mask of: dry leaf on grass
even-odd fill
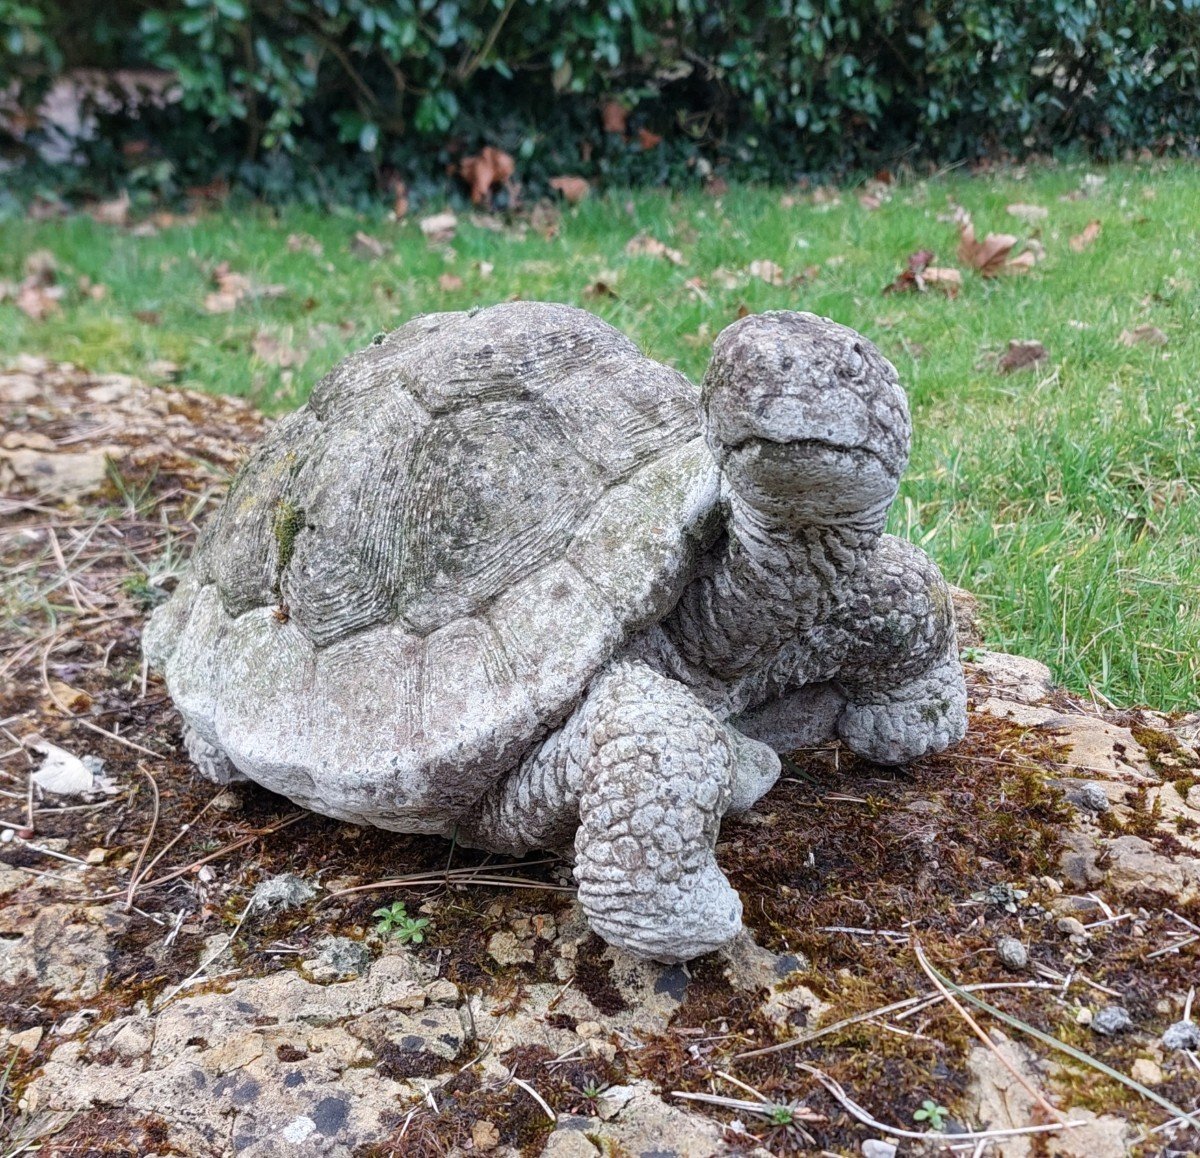
[[[354,236],[350,245],[350,250],[353,255],[364,260],[377,260],[383,258],[387,251],[386,245],[378,239],[362,231],[357,231]]]
[[[95,283],[86,275],[81,275],[77,280],[77,287],[81,294],[95,301],[104,300],[108,294],[108,287],[101,283]]]
[[[515,162],[510,155],[492,146],[485,146],[479,154],[465,157],[460,163],[458,170],[460,177],[469,185],[472,204],[485,205],[489,202],[493,189],[507,186],[515,171]]]
[[[707,292],[704,280],[700,276],[696,276],[689,279],[684,283],[686,287],[697,299],[706,303],[710,303],[711,299]]]
[[[680,251],[669,247],[660,241],[646,234],[638,234],[628,242],[625,248],[626,254],[630,256],[640,256],[661,257],[676,265],[684,265],[684,259]]]
[[[931,285],[952,298],[956,296],[962,285],[962,276],[960,271],[951,267],[935,267],[930,264],[936,257],[931,250],[919,250],[909,256],[906,268],[883,290],[884,294],[903,292],[925,292]]]
[[[719,197],[728,193],[729,189],[728,183],[722,176],[717,175],[708,177],[705,181],[703,188],[705,193],[710,196]]]
[[[463,279],[459,275],[447,272],[439,275],[439,286],[442,291],[447,292],[451,292],[461,290],[464,285]]]
[[[957,252],[960,262],[977,270],[983,277],[993,277],[1005,274],[1026,273],[1032,266],[1037,258],[1028,250],[1014,257],[1012,252],[1019,239],[1013,235],[990,233],[981,241],[977,240],[973,224],[968,215],[963,212],[960,224],[960,238]]]
[[[858,194],[859,204],[868,211],[878,210],[884,203],[890,199],[892,192],[889,181],[873,178],[867,182]]]
[[[292,253],[306,252],[315,257],[323,256],[323,245],[310,235],[305,233],[292,233],[287,236],[286,244],[288,251]]]
[[[611,298],[615,299],[619,297],[611,282],[602,278],[590,284],[584,291],[584,296],[588,298]]]
[[[1011,339],[1006,350],[997,361],[997,369],[1004,374],[1031,367],[1047,359],[1048,355],[1044,346],[1040,341]]]
[[[929,266],[923,272],[921,277],[927,286],[933,286],[943,291],[950,297],[955,297],[963,284],[962,274],[958,269],[951,267],[935,267]]]
[[[1093,244],[1101,234],[1102,226],[1100,220],[1094,219],[1085,226],[1082,232],[1070,238],[1069,244],[1072,251],[1080,253]]]
[[[16,288],[15,305],[33,321],[41,321],[61,309],[60,301],[64,294],[63,287],[55,285],[46,286],[27,281]]]
[[[448,241],[454,237],[458,222],[453,212],[449,210],[424,218],[420,222],[420,230],[427,240],[432,243],[438,243]]]
[[[296,350],[280,341],[277,337],[263,331],[257,334],[252,340],[251,347],[255,356],[265,363],[283,368],[287,368],[295,365],[300,361],[300,357]]]
[[[638,140],[640,148],[644,151],[648,151],[656,147],[662,143],[663,137],[659,134],[653,132],[643,127],[638,130]]]
[[[624,106],[614,100],[609,100],[601,107],[601,117],[603,130],[607,133],[613,133],[621,135],[626,134],[628,113]]]
[[[1138,345],[1166,346],[1169,340],[1167,334],[1159,328],[1150,324],[1141,324],[1130,330],[1122,330],[1118,340],[1123,345],[1130,347]]]
[[[1005,208],[1008,214],[1029,225],[1034,225],[1048,218],[1050,210],[1040,205],[1021,203],[1012,203]]]
[[[213,272],[213,279],[217,288],[205,296],[204,307],[209,313],[221,313],[232,312],[245,298],[271,298],[283,295],[287,291],[284,285],[256,285],[247,276],[231,271],[228,262],[221,262]]]
[[[564,175],[549,179],[549,185],[556,191],[570,204],[577,204],[587,198],[590,193],[590,184],[584,177],[572,175]]]
[[[545,239],[550,240],[556,236],[560,228],[561,215],[557,206],[547,200],[543,199],[536,204],[530,214],[529,221],[530,227]]]
[[[49,250],[36,250],[27,257],[24,266],[26,276],[21,283],[0,283],[0,302],[11,298],[16,306],[32,320],[41,321],[61,308],[60,302],[66,290],[57,283],[57,262]]]
[[[123,189],[118,197],[108,201],[96,203],[88,209],[88,213],[97,223],[122,227],[128,224],[131,202],[128,192]]]
[[[409,198],[407,186],[403,180],[397,178],[392,181],[392,190],[394,198],[392,216],[397,220],[402,220],[407,216],[409,209]]]
[[[749,265],[748,272],[751,277],[757,278],[771,285],[778,286],[782,285],[784,281],[784,274],[782,268],[771,260],[754,260]]]

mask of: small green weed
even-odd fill
[[[419,944],[425,940],[424,930],[430,925],[430,918],[412,918],[408,916],[405,902],[395,901],[389,906],[382,907],[374,911],[372,915],[377,919],[375,930],[381,937],[398,939],[402,944],[412,943]]]
[[[920,1108],[913,1113],[913,1120],[919,1122],[927,1122],[932,1131],[939,1132],[943,1130],[950,1112],[947,1108],[940,1105],[935,1101],[930,1099],[925,1099]]]

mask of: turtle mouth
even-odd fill
[[[861,465],[871,462],[885,466],[884,454],[868,445],[844,443],[836,440],[812,436],[802,436],[791,438],[773,438],[754,434],[724,449],[731,455],[757,447],[773,455],[782,454],[798,460],[813,459],[828,459],[832,457],[846,457]]]

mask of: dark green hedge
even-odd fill
[[[138,123],[109,122],[91,148],[93,173],[135,168],[125,179],[185,183],[226,173],[267,191],[373,180],[393,169],[416,181],[443,172],[455,157],[491,143],[512,153],[527,185],[564,172],[628,180],[679,181],[714,167],[740,177],[787,179],[801,172],[888,164],[902,156],[950,161],[1003,151],[1021,154],[1070,146],[1109,156],[1131,147],[1194,148],[1200,129],[1200,0],[743,0],[725,3],[698,0],[458,0],[180,0],[151,7],[125,0],[98,5],[34,0],[0,0],[0,74],[20,77],[27,102],[56,70],[83,65],[166,69],[178,74],[182,100]],[[630,111],[626,134],[604,132],[600,109],[614,99]],[[648,149],[639,128],[663,139]]]

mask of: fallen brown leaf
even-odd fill
[[[515,170],[515,162],[510,155],[492,146],[485,146],[479,154],[462,158],[458,170],[460,177],[469,185],[472,204],[485,205],[489,202],[493,189],[507,185]]]
[[[1044,346],[1040,341],[1011,339],[1006,350],[997,361],[997,369],[1004,374],[1031,367],[1047,359],[1048,355]]]
[[[213,272],[213,279],[217,288],[205,296],[204,308],[211,313],[221,313],[232,312],[246,297],[263,298],[279,297],[287,291],[284,285],[256,285],[246,276],[231,270],[228,262],[221,262]]]
[[[87,275],[81,275],[77,280],[77,285],[80,293],[89,298],[96,301],[104,300],[109,292],[107,286],[101,283],[94,283]]]
[[[932,250],[923,249],[910,254],[907,260],[906,267],[893,281],[882,290],[884,294],[904,292],[923,291],[924,285],[917,280],[935,256]]]
[[[639,147],[644,151],[648,151],[658,146],[663,140],[662,136],[643,127],[638,130],[638,137]]]
[[[299,362],[300,358],[297,352],[291,347],[283,343],[276,337],[265,332],[259,332],[253,339],[251,345],[254,355],[265,363],[283,368],[291,367]]]
[[[590,298],[617,298],[620,296],[609,282],[602,279],[597,279],[584,290],[584,296]]]
[[[953,267],[930,267],[926,268],[920,276],[926,286],[932,286],[941,290],[949,297],[956,297],[963,283],[962,273]]]
[[[365,260],[377,260],[383,258],[388,250],[382,241],[362,231],[356,231],[350,245],[350,250],[353,255]]]
[[[561,215],[557,206],[547,200],[543,199],[536,204],[530,214],[529,222],[530,226],[545,239],[549,240],[555,237],[559,231]]]
[[[587,198],[590,193],[590,184],[584,177],[572,175],[564,175],[549,179],[549,186],[560,193],[569,204],[577,204]]]
[[[1035,260],[1032,254],[1027,258],[1024,253],[1015,258],[1010,257],[1019,240],[1013,235],[990,233],[985,236],[982,242],[977,240],[973,223],[964,211],[960,220],[960,238],[957,253],[961,262],[977,270],[983,277],[990,277],[1027,272]]]
[[[127,191],[122,190],[119,196],[115,199],[95,204],[88,211],[90,215],[97,223],[122,227],[128,224],[131,201]]]
[[[393,207],[393,215],[396,220],[403,220],[409,212],[409,199],[407,186],[403,180],[397,178],[392,181],[392,190],[394,198]]]
[[[1072,251],[1080,253],[1093,244],[1101,234],[1102,226],[1100,220],[1094,219],[1086,225],[1081,233],[1070,238],[1069,244]]]
[[[1014,203],[1007,206],[1006,210],[1008,214],[1027,224],[1033,225],[1048,218],[1050,210],[1040,205],[1021,203]]]
[[[156,326],[161,324],[161,312],[153,310],[138,310],[133,312],[133,317],[142,324]]]
[[[728,193],[729,187],[728,182],[722,177],[718,175],[714,175],[707,178],[704,183],[703,189],[706,194],[715,197],[723,196]]]
[[[991,233],[987,234],[982,242],[977,241],[973,224],[968,222],[961,229],[958,250],[959,259],[985,276],[997,276],[1019,239],[1012,235]]]
[[[51,251],[47,249],[40,249],[32,252],[26,257],[23,267],[28,280],[32,281],[38,285],[47,286],[54,284],[57,278],[58,265],[56,259]]]
[[[740,303],[736,311],[736,316],[739,320],[748,316],[751,312],[748,306],[744,303]]]
[[[440,289],[446,292],[450,292],[461,290],[464,285],[463,279],[459,275],[447,272],[440,275],[439,280],[439,285]]]
[[[783,284],[784,277],[782,268],[771,260],[754,260],[749,264],[748,271],[750,276],[760,279],[768,284],[778,286]]]
[[[227,197],[230,191],[230,184],[228,179],[222,175],[205,184],[186,187],[185,191],[189,198],[196,200],[215,202],[221,202]]]
[[[1169,340],[1167,334],[1156,326],[1149,324],[1141,324],[1130,330],[1123,330],[1118,339],[1121,344],[1130,347],[1137,345],[1146,345],[1163,346],[1167,345]]]
[[[432,243],[438,243],[451,240],[454,236],[457,228],[458,220],[452,211],[446,211],[423,218],[420,222],[420,230],[427,240]]]
[[[676,265],[684,265],[684,259],[680,251],[669,247],[660,241],[646,234],[638,234],[628,242],[625,248],[626,254],[632,256],[642,256],[661,257]]]
[[[627,125],[628,111],[617,101],[611,100],[604,103],[601,109],[601,116],[603,131],[623,135],[627,132]]]
[[[287,236],[286,245],[289,252],[294,253],[306,252],[315,257],[323,256],[323,247],[320,242],[307,233],[292,233]]]
[[[62,286],[40,284],[27,280],[18,287],[15,296],[15,305],[33,321],[42,321],[51,314],[57,312],[61,309],[60,303],[64,293]]]

